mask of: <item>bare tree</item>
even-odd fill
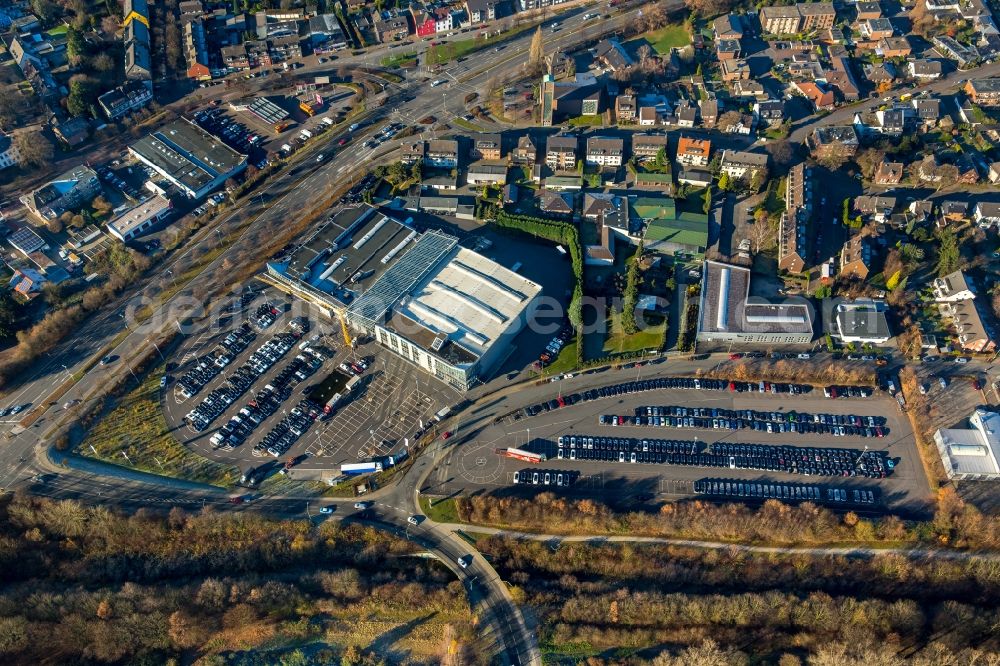
[[[532,39],[529,49],[529,55],[527,65],[529,72],[536,75],[540,72],[544,64],[544,49],[543,34],[541,25],[539,25]]]
[[[54,149],[52,144],[40,130],[17,133],[14,138],[13,144],[19,155],[19,160],[22,165],[28,165],[34,167],[41,167],[50,163],[54,155]]]

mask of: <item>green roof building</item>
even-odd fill
[[[641,219],[645,225],[644,240],[644,248],[666,254],[683,254],[697,256],[703,256],[708,244],[708,219],[706,214],[681,211],[677,211],[674,199],[666,197],[636,197],[630,199],[631,217]]]

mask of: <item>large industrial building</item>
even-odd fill
[[[969,418],[969,422],[972,427],[968,429],[942,429],[935,432],[934,439],[948,477],[952,479],[1000,479],[1000,414],[982,409],[976,409]]]
[[[339,316],[353,329],[374,337],[382,345],[459,390],[466,390],[500,363],[512,349],[511,340],[521,330],[541,291],[541,286],[472,251],[458,246],[458,239],[437,231],[419,232],[368,207],[345,208],[327,220],[300,245],[278,261],[267,264],[266,281],[318,306],[328,316]]]
[[[721,342],[735,344],[807,344],[813,339],[812,307],[803,299],[787,299],[780,303],[771,303],[760,297],[753,297],[749,295],[751,274],[748,268],[712,261],[705,261],[700,302],[697,340],[703,342]]]
[[[140,161],[154,169],[190,198],[199,199],[219,187],[229,178],[239,173],[245,168],[247,157],[232,149],[223,142],[187,119],[182,119],[166,126],[137,141],[129,147],[129,152]]]

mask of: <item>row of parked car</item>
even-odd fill
[[[690,408],[675,406],[640,406],[635,409],[635,415],[600,414],[598,420],[601,425],[622,426],[643,426],[727,430],[751,430],[759,432],[804,434],[809,433],[828,434],[839,436],[884,437],[888,430],[881,425],[885,421],[884,417],[848,415],[816,414],[801,412],[762,412],[754,410],[738,410],[707,408]]]
[[[870,478],[885,478],[894,467],[894,461],[886,456],[885,452],[821,447],[772,446],[757,444],[743,444],[719,442],[710,445],[711,454],[730,458],[730,466],[739,469],[762,469],[770,471],[785,471],[810,475],[839,476],[862,476]]]
[[[291,397],[294,385],[304,380],[321,366],[323,357],[307,347],[303,353],[298,355],[276,375],[271,380],[257,396],[246,405],[227,425],[234,427],[241,436],[237,440],[231,437],[218,444],[213,437],[213,444],[222,445],[229,443],[239,444],[246,440],[254,429],[277,411],[283,402]],[[260,455],[260,443],[254,447],[254,455]],[[219,431],[224,433],[225,426]]]
[[[566,324],[548,343],[545,349],[540,355],[536,367],[542,367],[546,366],[556,359],[564,346],[573,334],[572,328]]]
[[[256,334],[245,321],[237,330],[228,334],[215,350],[199,359],[193,368],[184,373],[175,385],[184,398],[189,399],[195,395],[218,375],[222,368],[229,364],[233,358],[247,348],[256,338]]]
[[[269,303],[264,303],[256,308],[251,319],[259,330],[263,330],[271,326],[277,319],[280,314],[280,310]]]
[[[514,472],[512,480],[513,485],[548,486],[566,487],[570,486],[579,475],[579,472],[560,470],[543,470],[525,469]]]
[[[590,401],[602,398],[613,397],[656,390],[672,389],[677,390],[726,390],[737,391],[758,390],[758,382],[731,382],[727,380],[682,377],[680,378],[659,378],[616,384],[566,395],[525,408],[524,413],[528,416],[534,416],[542,412],[583,401]],[[771,390],[776,386],[779,393],[801,394],[810,392],[813,388],[809,385],[797,384],[783,384],[761,383]]]
[[[284,454],[309,428],[322,412],[321,407],[309,399],[304,399],[280,421],[262,439],[252,450],[254,456],[261,457],[267,454],[277,458]]]
[[[214,446],[227,450],[241,444],[249,438],[255,428],[279,409],[283,401],[290,397],[291,391],[280,391],[269,385],[254,396],[239,413],[235,415],[213,435],[211,441]]]
[[[832,504],[852,503],[862,505],[874,505],[877,500],[876,491],[865,489],[826,488],[826,493],[819,486],[806,486],[795,484],[783,484],[761,483],[721,479],[703,479],[695,482],[694,489],[696,494],[730,497],[766,499],[777,499],[793,501],[811,501],[816,502],[825,501]]]
[[[723,449],[702,450],[700,443],[696,441],[594,437],[588,436],[559,437],[557,459],[590,460],[636,464],[660,464],[785,472],[792,474],[884,478],[893,465],[881,453],[846,450],[841,453],[833,453],[835,449],[804,448],[784,446],[746,445],[731,445],[739,448],[730,453],[722,453]]]
[[[356,204],[361,202],[364,196],[364,192],[375,184],[376,180],[372,173],[368,173],[364,178],[353,186],[340,200],[340,204]]]
[[[866,398],[872,396],[872,390],[866,387],[846,386],[832,386],[824,388],[824,396],[832,399],[848,397],[857,398]]]
[[[186,415],[185,419],[189,426],[197,432],[202,432],[222,413],[241,396],[271,367],[293,346],[294,338],[291,334],[283,333],[265,342],[250,356],[248,360],[229,376],[224,385],[208,394],[197,407]]]
[[[244,154],[248,154],[263,141],[264,137],[256,134],[244,125],[229,118],[223,109],[215,108],[200,111],[195,114],[195,122],[205,130],[221,139],[232,148]]]

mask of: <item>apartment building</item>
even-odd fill
[[[553,170],[572,170],[576,168],[578,138],[574,136],[557,135],[548,138],[546,148],[546,165]]]
[[[586,153],[586,164],[597,165],[604,167],[617,167],[623,165],[624,149],[624,139],[617,137],[606,137],[596,136],[587,138]]]
[[[678,163],[689,166],[701,166],[703,167],[708,165],[711,146],[710,140],[681,136],[678,141],[677,153],[676,158]]]

